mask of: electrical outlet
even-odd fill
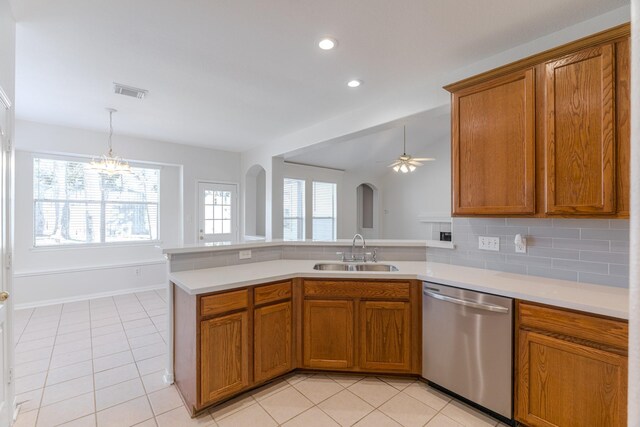
[[[251,250],[241,250],[243,251],[239,251],[239,259],[241,260],[246,259],[250,259],[252,258],[252,254]]]
[[[478,245],[479,249],[484,250],[495,251],[499,251],[499,244],[500,240],[499,237],[493,237],[479,236],[478,239]]]

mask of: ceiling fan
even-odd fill
[[[406,126],[403,126],[403,154],[396,160],[391,164],[387,167],[393,168],[394,172],[400,172],[404,173],[413,172],[418,166],[422,166],[424,164],[421,162],[432,161],[436,158],[415,158],[410,155],[406,154]]]

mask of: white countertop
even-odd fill
[[[305,240],[291,240],[273,239],[271,240],[251,240],[228,242],[212,242],[182,245],[162,248],[163,254],[178,254],[197,253],[213,251],[240,250],[257,248],[283,246],[352,246],[352,239],[340,239],[329,241]],[[372,239],[366,241],[369,248],[378,247],[429,247],[453,249],[454,245],[450,242],[435,240],[408,240]]]
[[[230,266],[170,273],[170,280],[190,295],[213,292],[297,277],[320,278],[332,278],[409,279],[425,281],[546,304],[624,319],[628,319],[629,305],[628,289],[560,280],[429,262],[388,262],[398,267],[399,271],[393,272],[371,272],[317,271],[312,269],[315,263],[328,261],[296,260],[277,260]]]

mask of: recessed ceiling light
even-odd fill
[[[336,47],[337,43],[337,40],[333,38],[329,37],[323,37],[318,44],[319,47],[324,50],[330,50]]]
[[[359,87],[362,83],[362,81],[360,80],[355,79],[350,81],[346,84],[351,88],[355,88]]]

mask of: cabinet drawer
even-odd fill
[[[256,287],[254,290],[254,300],[256,305],[262,304],[285,299],[291,298],[292,294],[292,285],[290,280],[286,282],[276,283],[264,286]]]
[[[203,297],[202,296],[200,304],[201,310],[201,316],[208,316],[223,313],[248,307],[248,290],[244,289],[243,290],[228,292],[220,294]]]
[[[387,299],[391,298],[406,299],[410,298],[410,282],[377,282],[355,281],[304,281],[304,295],[307,297],[323,297],[350,298]]]
[[[628,346],[628,323],[624,321],[598,317],[593,315],[573,312],[549,307],[520,302],[518,312],[520,327],[524,326],[566,336],[573,337],[626,350]]]

